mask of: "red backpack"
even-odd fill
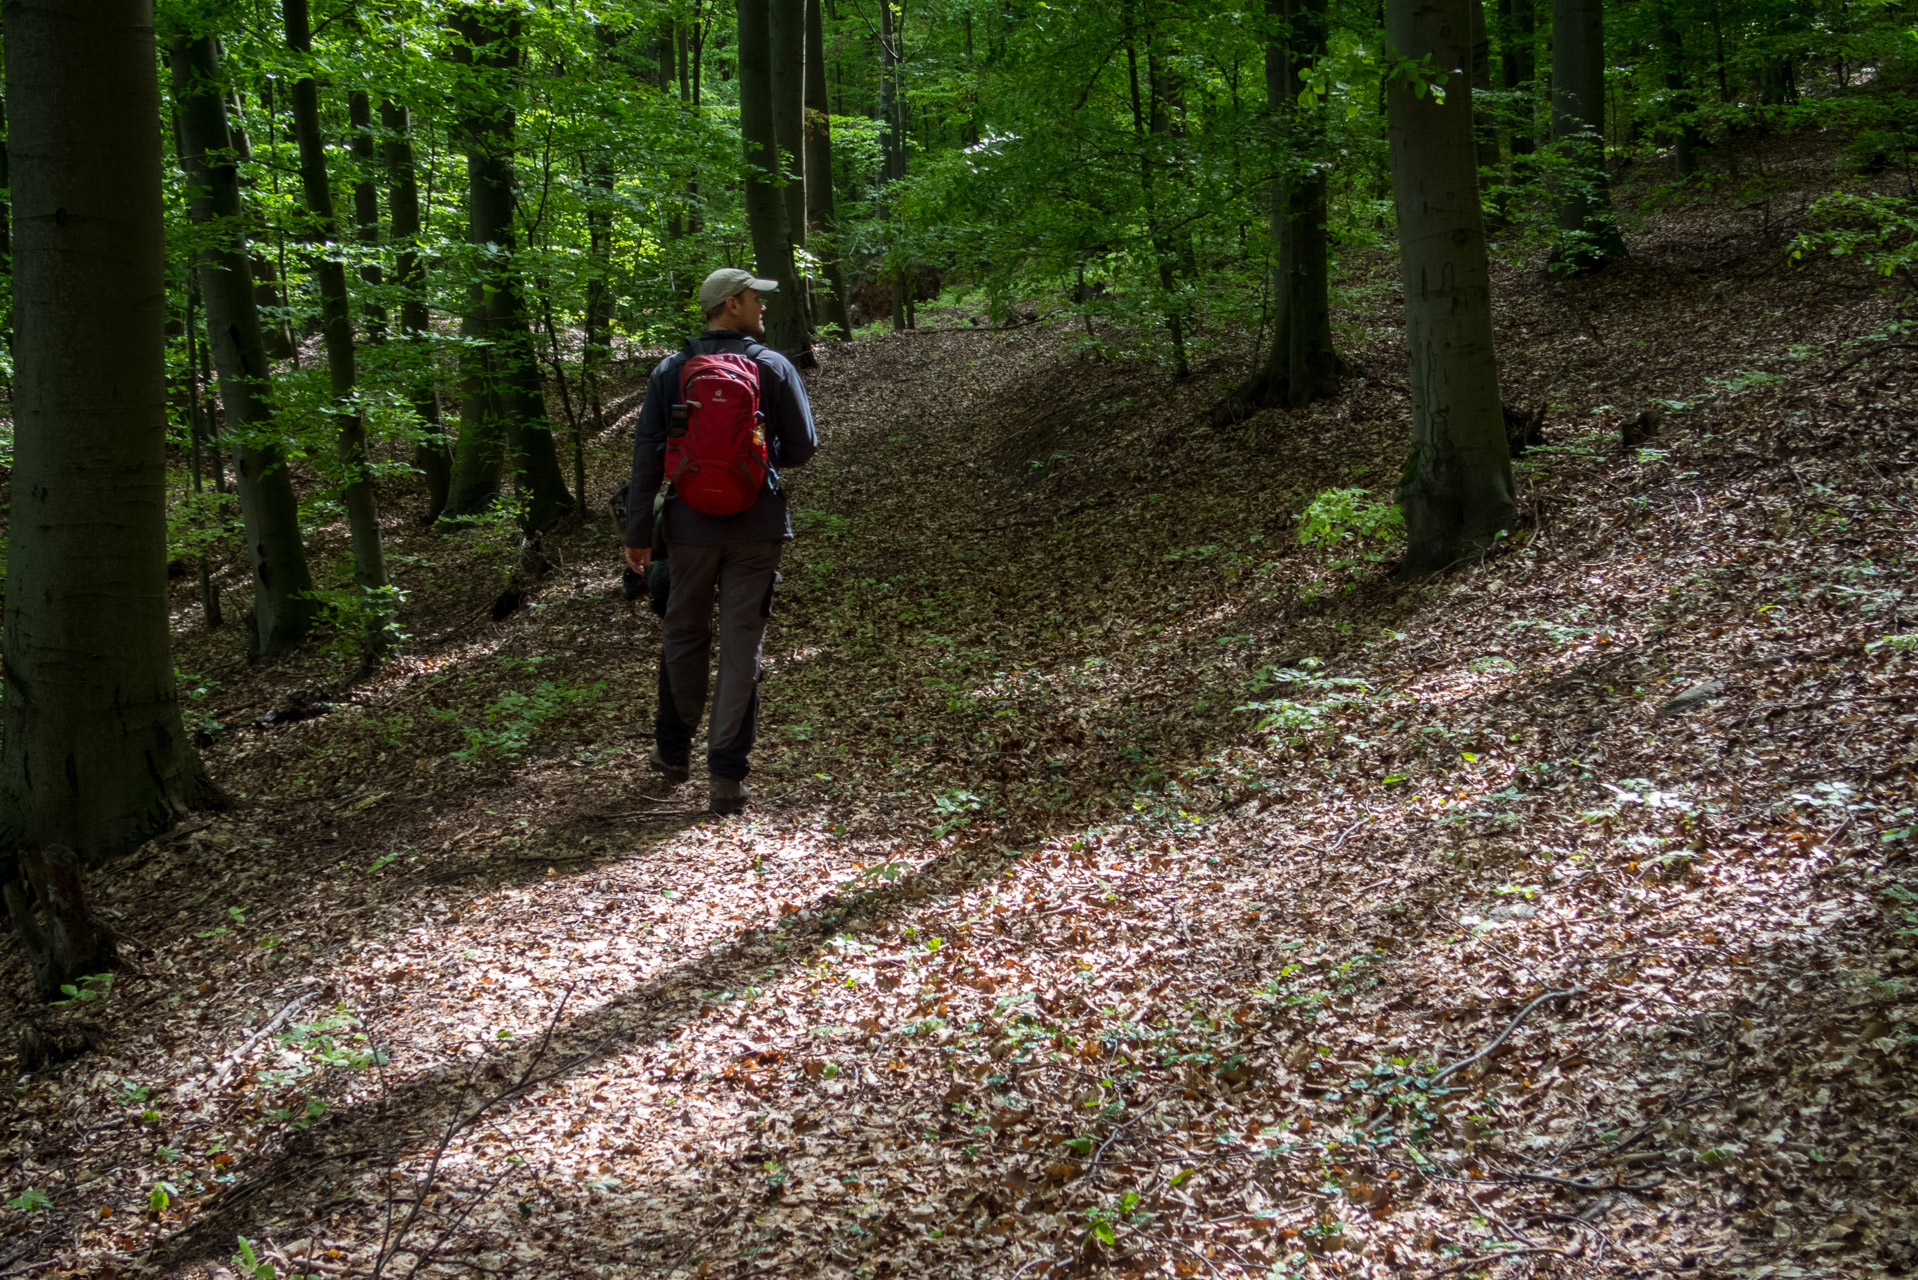
[[[673,407],[664,457],[664,472],[678,499],[694,510],[713,515],[733,515],[753,505],[764,486],[770,467],[759,397],[759,368],[752,354],[756,344],[748,343],[746,353],[695,353],[686,358],[680,370],[680,402]]]

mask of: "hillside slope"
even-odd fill
[[[1550,404],[1546,443],[1519,463],[1524,520],[1501,552],[1432,582],[1395,584],[1383,538],[1300,546],[1298,513],[1326,489],[1389,489],[1406,420],[1389,262],[1361,263],[1344,316],[1356,375],[1336,402],[1206,426],[1234,371],[1216,364],[1175,389],[1143,367],[1084,358],[1065,328],[909,333],[833,349],[812,382],[826,447],[792,482],[801,525],[776,610],[753,811],[720,821],[644,774],[657,628],[618,602],[606,529],[561,538],[530,605],[496,624],[471,614],[497,587],[468,581],[395,669],[320,717],[228,731],[207,757],[240,800],[100,877],[132,964],[86,1014],[105,1038],[91,1055],[23,1079],[0,1133],[14,1156],[5,1195],[38,1190],[51,1207],[8,1210],[0,1271],[204,1274],[247,1238],[294,1272],[445,1276],[1874,1275],[1918,1267],[1911,1201],[1914,741],[1912,377],[1891,299],[1837,265],[1788,270],[1767,222],[1712,204],[1652,218],[1626,264],[1586,282],[1498,279],[1507,401]],[[319,665],[227,677],[219,719],[237,725]],[[475,551],[394,526],[408,553],[459,566]],[[1659,435],[1621,450],[1619,425],[1652,409]],[[211,650],[183,631],[183,668],[208,670]],[[594,463],[601,489],[622,465],[617,438]]]

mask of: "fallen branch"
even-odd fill
[[[1544,993],[1528,1003],[1498,1036],[1477,1053],[1438,1072],[1425,1086],[1428,1093],[1436,1089],[1439,1084],[1451,1076],[1482,1060],[1502,1045],[1533,1010],[1547,1001],[1565,998],[1584,993],[1582,988],[1570,988]]]
[[[1537,1255],[1551,1255],[1571,1259],[1582,1257],[1582,1250],[1569,1250],[1539,1246],[1522,1248],[1497,1251],[1465,1259],[1433,1273],[1434,1278],[1454,1274],[1472,1267],[1498,1261],[1503,1259]]]
[[[259,1043],[287,1022],[295,1012],[305,1004],[309,997],[305,992],[289,1002],[221,1063],[213,1074],[213,1089],[222,1088],[230,1075]]]
[[[371,1280],[379,1280],[388,1264],[405,1249],[405,1241],[413,1229],[422,1208],[433,1192],[442,1161],[457,1136],[496,1106],[514,1100],[538,1086],[567,1073],[597,1056],[614,1037],[610,1034],[597,1044],[542,1075],[533,1074],[545,1056],[571,996],[576,989],[575,984],[568,987],[557,1004],[538,1045],[517,1081],[470,1111],[456,1115],[437,1144],[407,1215],[396,1231],[390,1231],[384,1236],[371,1273]],[[445,1236],[428,1253],[436,1252],[445,1242]],[[483,1194],[490,1194],[497,1180]]]

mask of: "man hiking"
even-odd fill
[[[777,283],[732,267],[711,272],[697,292],[707,329],[654,369],[638,421],[625,536],[625,559],[632,571],[645,576],[653,557],[656,495],[665,487],[663,543],[670,584],[664,616],[655,736],[648,763],[674,784],[688,780],[692,735],[705,709],[715,608],[718,614],[719,669],[713,684],[707,732],[710,808],[719,813],[737,813],[747,802],[748,755],[755,739],[762,647],[783,545],[793,534],[779,473],[808,462],[818,447],[810,406],[798,372],[785,356],[763,346],[763,295],[777,290]]]

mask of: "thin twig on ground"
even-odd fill
[[[1503,1044],[1532,1011],[1547,1001],[1566,998],[1583,993],[1583,989],[1577,987],[1544,993],[1526,1005],[1497,1037],[1475,1054],[1439,1071],[1428,1083],[1426,1087],[1428,1092],[1436,1090],[1439,1084],[1451,1076],[1473,1065],[1488,1056]]]
[[[311,993],[303,993],[287,1003],[222,1062],[213,1074],[212,1089],[222,1088],[231,1074],[256,1046],[288,1021],[294,1013],[308,1001]]]

